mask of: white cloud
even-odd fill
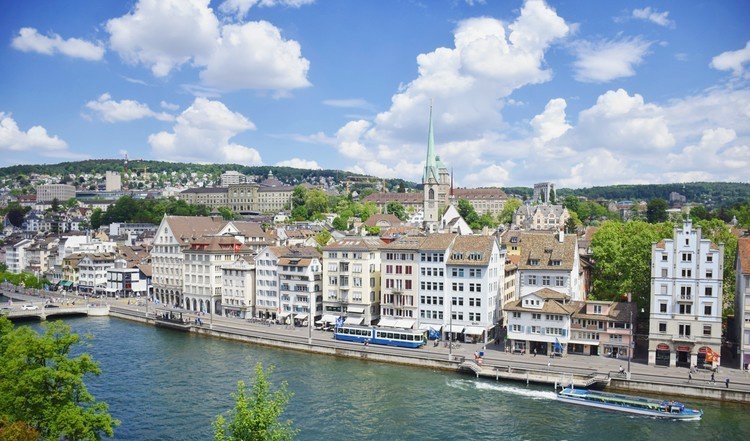
[[[250,22],[242,24],[222,24],[212,10],[208,0],[139,0],[131,12],[121,17],[109,20],[105,26],[110,35],[110,45],[126,62],[147,66],[155,77],[165,77],[173,70],[187,65],[200,70],[201,85],[197,86],[198,96],[215,96],[215,90],[260,89],[276,90],[276,96],[284,96],[287,90],[310,86],[307,76],[309,61],[301,56],[301,47],[297,41],[283,39],[280,30],[270,23],[264,21]]]
[[[239,18],[244,17],[250,9],[255,6],[264,7],[284,6],[297,8],[314,3],[315,0],[225,0],[219,7],[220,11],[227,14],[234,14]]]
[[[471,173],[465,176],[461,183],[471,187],[487,187],[492,186],[501,187],[506,185],[510,176],[509,169],[512,169],[514,163],[506,163],[508,164],[500,165],[492,164],[482,169],[475,173]]]
[[[306,87],[310,85],[306,77],[310,62],[301,56],[301,49],[299,43],[293,40],[284,40],[281,36],[280,30],[266,21],[244,23],[243,25],[224,25],[221,30],[221,36],[211,53],[204,57],[197,57],[196,61],[206,67],[199,75],[205,85],[225,90],[248,89],[265,89],[286,90]]]
[[[735,51],[726,51],[713,58],[710,64],[711,67],[718,70],[731,70],[735,76],[741,76],[745,75],[745,67],[744,65],[750,61],[750,41],[748,41],[743,49]]]
[[[649,21],[661,26],[668,27],[674,26],[674,22],[668,19],[669,11],[662,12],[658,12],[650,7],[646,7],[641,9],[634,9],[632,13],[632,17],[643,20]]]
[[[534,129],[539,141],[543,143],[552,139],[559,138],[572,127],[566,121],[566,115],[565,111],[567,104],[565,100],[559,98],[550,100],[547,104],[543,113],[535,116],[531,121],[531,125]]]
[[[372,124],[362,121],[348,122],[336,135],[340,152],[356,162],[354,169],[370,172],[378,170],[391,174],[395,168],[381,164],[379,153],[398,151],[406,173],[400,177],[419,179],[422,170],[420,164],[424,159],[430,100],[434,100],[434,120],[436,147],[443,160],[453,165],[462,164],[469,167],[485,167],[489,160],[482,155],[502,157],[506,152],[498,150],[499,131],[505,128],[501,113],[504,102],[513,91],[526,85],[542,83],[552,78],[552,73],[545,65],[544,54],[554,43],[568,34],[569,26],[542,0],[529,0],[523,6],[517,19],[506,26],[501,21],[486,17],[467,19],[458,23],[454,31],[454,48],[440,47],[417,56],[418,76],[393,95],[390,108],[378,114]]]
[[[161,102],[160,100],[160,106],[165,109],[172,111],[175,111],[179,109],[179,105],[172,103],[167,102],[162,100]]]
[[[117,122],[130,121],[145,118],[154,118],[163,121],[171,121],[175,118],[169,114],[161,112],[155,112],[150,109],[148,105],[136,101],[130,100],[114,101],[108,93],[104,93],[95,101],[89,101],[86,105],[87,108],[93,111],[104,121],[112,123]]]
[[[179,67],[197,56],[206,56],[210,54],[219,36],[218,20],[208,5],[209,0],[139,0],[133,11],[121,17],[107,21],[106,28],[110,35],[110,45],[125,61],[148,66],[156,77],[163,77],[169,74],[172,69]]]
[[[575,77],[579,82],[607,82],[619,78],[633,76],[635,73],[634,66],[640,64],[647,53],[651,43],[636,37],[617,40],[605,40],[597,42],[581,41],[574,43],[573,48],[577,58],[574,63]]]
[[[261,156],[256,149],[229,142],[233,137],[245,131],[255,129],[255,125],[241,114],[230,111],[223,103],[202,98],[196,98],[191,106],[178,116],[172,132],[160,132],[149,136],[148,141],[152,148],[153,154],[158,158],[170,161],[187,161],[204,162],[239,163],[245,165],[258,165],[262,164]]]
[[[10,114],[0,112],[0,151],[28,151],[35,153],[61,152],[65,150],[67,146],[66,142],[60,139],[56,136],[49,136],[45,128],[41,126],[33,126],[25,132],[19,128],[16,122]]]
[[[19,35],[13,38],[11,46],[16,49],[25,52],[35,52],[47,55],[52,55],[59,53],[71,57],[94,61],[102,60],[105,50],[101,45],[75,38],[63,39],[59,34],[53,34],[46,36],[39,34],[35,28],[26,27],[20,29]]]
[[[671,154],[667,157],[670,169],[680,173],[694,173],[700,171],[722,171],[726,173],[746,173],[750,168],[750,147],[742,140],[738,140],[737,134],[733,129],[719,128],[705,130],[697,144],[685,146],[679,153]]]
[[[276,163],[276,166],[282,166],[303,169],[311,169],[318,170],[323,168],[314,160],[306,160],[298,158],[292,158],[292,159],[281,161]]]
[[[327,106],[343,108],[355,108],[364,109],[368,110],[374,107],[364,99],[330,99],[328,100],[324,100],[322,103]]]

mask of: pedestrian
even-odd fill
[[[729,388],[730,379],[727,377],[725,380],[726,389],[727,388]]]
[[[533,350],[533,356],[536,357],[537,353],[537,351],[535,347]]]
[[[715,374],[716,373],[712,372],[711,377],[711,384],[715,384]]]
[[[693,371],[689,372],[688,381],[688,383],[691,383],[692,379],[692,372]]]

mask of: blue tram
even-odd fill
[[[427,340],[427,331],[407,329],[380,328],[374,327],[350,325],[337,326],[334,332],[334,338],[338,340],[359,342],[360,343],[367,341],[372,344],[414,348],[418,348],[424,346]]]

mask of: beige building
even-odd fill
[[[222,266],[222,296],[221,300],[222,308],[227,317],[249,318],[254,316],[255,294],[255,263],[253,257],[245,256],[238,256],[232,263]]]
[[[327,246],[323,250],[324,257],[323,272],[323,315],[345,316],[348,323],[353,324],[360,323],[369,325],[374,323],[380,319],[380,304],[381,248],[385,243],[378,238],[374,237],[345,237]]]
[[[419,266],[420,246],[427,238],[422,236],[404,236],[381,248],[381,281],[380,326],[391,324],[410,329],[416,322],[419,312]],[[398,320],[402,320],[402,322],[391,323]]]

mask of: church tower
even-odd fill
[[[430,116],[429,121],[427,154],[422,182],[424,191],[424,203],[423,207],[424,215],[424,228],[428,231],[434,231],[440,220],[441,211],[446,207],[448,200],[450,185],[450,175],[448,169],[444,166],[435,152],[432,118],[432,106],[430,106]]]

